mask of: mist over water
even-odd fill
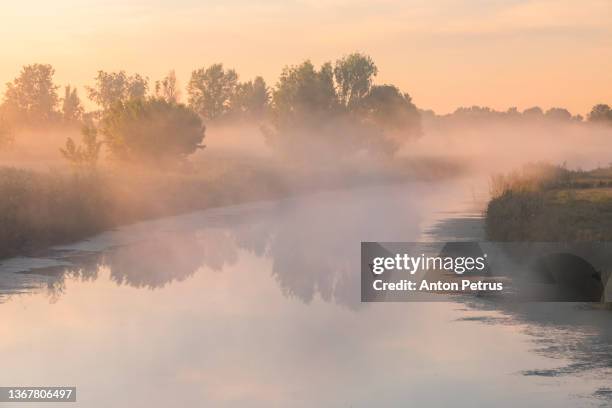
[[[190,157],[186,169],[208,175],[221,174],[239,162],[244,175],[264,170],[262,178],[292,187],[288,198],[265,197],[252,204],[229,205],[114,228],[86,240],[0,262],[0,347],[3,357],[2,384],[72,384],[78,387],[78,407],[243,406],[360,406],[409,404],[435,406],[596,406],[610,404],[609,376],[612,369],[612,328],[606,311],[576,304],[497,305],[478,298],[436,303],[365,304],[360,301],[359,255],[360,241],[428,241],[479,240],[484,238],[482,215],[489,196],[490,175],[511,170],[531,162],[565,163],[570,169],[607,166],[612,145],[611,129],[583,123],[541,122],[523,123],[489,120],[474,125],[425,119],[421,136],[405,144],[392,160],[362,153],[335,159],[337,145],[309,144],[307,155],[291,158],[274,152],[257,123],[215,125],[207,129],[206,148]],[[37,170],[53,167],[67,173],[67,165],[56,157],[65,133],[37,146],[35,133],[20,136],[18,144],[2,155],[3,164],[16,163]],[[151,182],[107,190],[135,214],[151,204],[163,215],[178,204],[164,201]],[[123,168],[117,174],[172,184],[187,172],[180,168],[164,173],[151,169]],[[185,209],[200,196],[177,192]],[[101,169],[119,170],[109,161]],[[338,127],[338,134],[351,129]],[[111,399],[106,390],[116,390]]]
[[[502,120],[486,120],[480,123],[472,121],[468,123],[442,123],[426,120],[424,125],[425,129],[425,136],[405,146],[401,153],[409,156],[430,155],[438,155],[451,159],[460,160],[470,168],[474,177],[488,177],[495,173],[506,173],[517,169],[526,164],[541,162],[556,165],[566,164],[571,169],[591,169],[599,167],[607,167],[610,163],[609,151],[612,147],[612,130],[605,126],[590,126],[583,123],[574,123],[566,121],[536,121],[524,123],[514,123]]]
[[[612,3],[608,0],[562,1],[301,1],[209,2],[156,0],[20,2],[3,3],[3,57],[0,68],[0,387],[76,386],[76,408],[249,407],[612,407],[612,307],[612,269],[607,255],[612,239]],[[421,243],[424,248],[440,247],[439,257],[464,249],[489,251],[487,265],[479,270],[508,290],[501,295],[476,291],[472,297],[444,292],[433,302],[362,302],[361,250],[364,241]],[[528,246],[541,240],[554,245],[524,256],[504,252],[503,244]],[[594,303],[512,302],[521,291],[550,299],[590,300]],[[584,253],[564,253],[572,242],[586,243]],[[443,271],[434,270],[426,279],[435,284]],[[45,404],[1,403],[2,408]],[[459,267],[471,277],[466,256]],[[396,299],[385,293],[374,300]]]
[[[103,407],[111,401],[101,382],[116,390],[112,399],[115,406],[213,405],[218,406],[322,406],[418,403],[431,406],[526,405],[597,406],[606,400],[606,379],[610,369],[610,326],[604,312],[573,305],[546,304],[504,309],[484,301],[475,302],[362,304],[359,300],[359,243],[363,240],[389,241],[479,239],[483,231],[475,224],[481,211],[470,190],[471,180],[462,178],[443,182],[421,182],[320,193],[303,197],[220,208],[126,226],[73,245],[57,247],[44,258],[16,258],[2,263],[2,317],[3,383],[47,383],[51,381],[78,385],[78,406]],[[145,392],[154,386],[157,393]]]
[[[488,188],[482,185],[492,174],[506,173],[529,163],[539,162],[566,166],[571,169],[590,169],[609,166],[611,160],[608,153],[612,147],[612,132],[611,127],[565,120],[543,119],[528,121],[513,121],[505,119],[450,120],[443,116],[435,117],[423,116],[422,135],[406,142],[396,154],[396,159],[407,159],[412,162],[420,164],[418,178],[439,178],[441,164],[453,166],[479,183],[479,188]],[[302,176],[311,171],[315,177],[318,167],[331,171],[342,170],[345,165],[376,168],[391,159],[367,155],[359,155],[342,159],[335,151],[338,147],[328,141],[319,145],[309,145],[303,156],[286,157],[278,154],[266,139],[260,122],[250,121],[235,123],[230,121],[209,126],[204,140],[205,148],[189,158],[197,167],[213,173],[229,165],[223,163],[249,163],[254,166],[277,164],[276,172],[281,174],[299,164],[305,171]],[[45,171],[49,169],[68,171],[69,166],[59,153],[67,137],[78,139],[79,128],[60,128],[54,129],[29,130],[19,131],[11,148],[0,149],[0,165]],[[350,134],[351,130],[338,125],[333,132],[338,135]],[[117,164],[103,157],[102,167],[114,168]]]

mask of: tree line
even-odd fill
[[[128,75],[125,71],[113,72],[98,71],[92,86],[86,86],[87,97],[100,108],[91,112],[86,112],[76,89],[68,84],[60,97],[59,86],[54,83],[53,78],[56,70],[49,64],[31,64],[23,67],[18,77],[7,83],[0,111],[4,123],[9,123],[15,126],[33,126],[60,123],[75,123],[109,109],[116,103],[139,99],[161,99],[171,103],[179,103],[181,94],[174,71],[170,71],[166,77],[155,82],[151,90],[150,79],[139,74]],[[269,91],[262,77],[258,77],[253,81],[239,82],[237,73],[231,69],[225,70],[222,64],[214,64],[207,68],[202,68],[194,71],[188,85],[188,106],[206,119],[216,119],[233,112],[263,113],[263,108],[268,104]]]
[[[51,65],[35,64],[23,67],[19,76],[7,84],[0,112],[0,122],[7,130],[22,127],[42,127],[59,124],[83,126],[83,141],[79,144],[69,138],[61,153],[74,164],[95,163],[103,144],[114,159],[125,161],[171,161],[183,158],[202,147],[206,123],[255,119],[262,124],[262,129],[270,145],[285,153],[297,153],[306,158],[312,153],[320,154],[327,152],[332,156],[364,152],[391,155],[406,141],[420,133],[420,116],[409,95],[389,84],[377,85],[373,82],[379,70],[370,56],[354,53],[316,67],[308,60],[296,65],[285,67],[275,86],[269,87],[261,76],[242,82],[234,69],[226,68],[220,63],[194,70],[186,87],[187,93],[186,104],[182,100],[174,71],[151,86],[149,78],[138,74],[98,71],[93,84],[86,87],[87,96],[99,108],[87,113],[75,87],[67,85],[61,97],[53,78],[55,71]]]
[[[353,53],[317,67],[308,60],[300,64],[285,67],[275,85],[270,88],[260,76],[248,81],[240,81],[237,72],[218,63],[194,70],[186,86],[187,96],[184,103],[174,70],[152,84],[148,77],[123,71],[114,72],[98,71],[91,86],[85,87],[88,98],[97,105],[98,109],[87,112],[75,87],[66,85],[60,95],[60,87],[53,82],[54,68],[47,64],[25,65],[17,78],[7,83],[0,109],[0,144],[9,142],[20,127],[44,127],[52,125],[83,126],[83,139],[80,144],[69,138],[61,153],[74,164],[95,163],[103,146],[116,160],[157,162],[181,160],[203,146],[205,123],[229,121],[256,120],[262,124],[262,130],[269,144],[280,152],[302,157],[328,155],[332,157],[364,153],[391,157],[405,142],[421,134],[421,117],[439,117],[432,111],[419,111],[409,96],[394,85],[373,83],[379,70],[371,57],[360,53]],[[551,119],[583,122],[583,118],[562,108],[553,108],[545,112],[537,106],[520,112],[515,108],[500,112],[484,107],[461,108],[441,118],[462,119],[496,118]],[[601,104],[594,106],[587,118],[588,122],[612,124],[612,107]]]
[[[545,111],[538,106],[530,107],[520,112],[515,106],[510,108],[505,111],[499,111],[489,107],[475,106],[469,107],[459,107],[453,113],[445,115],[437,115],[432,111],[422,111],[423,115],[444,120],[470,121],[479,120],[506,120],[523,121],[527,122],[532,121],[550,120],[562,122],[583,122],[585,118],[581,115],[574,115],[565,108],[554,107]],[[588,115],[588,121],[598,121],[597,116],[592,113]],[[597,105],[594,110],[599,106],[606,106],[604,105]]]
[[[581,114],[574,115],[565,108],[554,107],[545,111],[538,106],[531,107],[526,109],[521,112],[516,107],[512,107],[505,111],[500,111],[484,106],[459,107],[453,113],[445,115],[436,115],[432,110],[425,110],[421,111],[422,115],[427,117],[445,120],[462,120],[466,121],[479,120],[502,120],[535,121],[548,120],[562,122],[587,123],[598,123],[612,125],[612,107],[606,104],[596,104],[591,110],[585,119]]]

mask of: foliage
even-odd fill
[[[580,172],[570,172],[564,165],[560,166],[555,166],[547,163],[539,162],[524,165],[521,169],[505,174],[497,174],[492,176],[490,183],[490,193],[493,198],[499,197],[509,192],[515,193],[530,192],[536,192],[556,188],[565,187],[569,187],[579,173]]]
[[[507,175],[494,176],[491,186],[492,198],[487,207],[485,222],[485,228],[488,239],[499,241],[563,241],[612,240],[612,168],[602,168],[589,171],[571,171],[562,166],[553,166],[542,163],[535,163]]]
[[[561,108],[552,108],[547,111],[546,111],[545,115],[547,118],[562,121],[568,121],[572,119],[572,115],[571,114],[567,109]]]
[[[55,109],[58,103],[57,87],[53,82],[53,76],[55,71],[51,65],[45,64],[34,64],[24,66],[21,71],[19,76],[11,82],[7,83],[4,98],[3,109],[13,122],[17,121],[28,124],[40,124],[51,121],[55,117],[56,113]]]
[[[1,149],[12,144],[13,140],[13,132],[11,127],[6,120],[1,117],[0,118],[0,149]]]
[[[353,53],[341,59],[337,60],[334,69],[334,75],[336,82],[339,102],[344,106],[350,109],[360,104],[362,100],[370,91],[372,85],[373,79],[379,71],[371,57],[358,53]]]
[[[493,111],[488,107],[474,106],[469,107],[458,107],[452,115],[458,118],[467,119],[477,119],[486,118],[492,115]],[[512,108],[509,111],[510,114],[517,114],[516,108]]]
[[[365,117],[379,126],[385,128],[390,128],[407,130],[411,132],[415,131],[420,131],[419,122],[419,113],[416,107],[412,102],[411,97],[407,94],[402,94],[398,88],[392,85],[382,85],[378,86],[373,86],[369,93],[363,100],[361,104]]]
[[[231,99],[234,94],[238,80],[238,74],[232,69],[224,69],[222,64],[214,64],[209,67],[200,68],[192,72],[191,78],[188,84],[188,99],[190,107],[204,118],[212,120],[217,119],[229,112]]]
[[[124,161],[130,161],[134,160],[160,164],[167,163],[182,159],[203,147],[202,143],[205,129],[199,117],[195,112],[184,105],[172,103],[162,99],[133,99],[126,102],[118,102],[107,110],[100,123],[100,130],[110,151],[114,158]]]
[[[246,163],[240,159],[209,158],[204,168],[194,168],[192,172],[132,168],[129,172],[106,167],[104,172],[76,172],[69,174],[58,172],[37,172],[12,168],[0,167],[0,259],[8,256],[21,255],[53,245],[74,242],[118,225],[153,218],[224,205],[232,205],[257,200],[281,198],[293,191],[286,178],[285,173],[268,160],[260,159],[256,162]]]
[[[308,60],[297,66],[285,67],[272,94],[272,128],[265,128],[267,140],[271,145],[294,155],[301,150],[320,158],[327,153],[332,158],[364,152],[389,156],[395,153],[404,142],[420,133],[420,115],[408,94],[403,94],[393,85],[372,86],[372,79],[378,70],[370,57],[355,53],[337,61],[335,67],[328,63],[323,64],[319,70]]]
[[[155,96],[159,99],[163,99],[170,103],[178,103],[180,98],[180,91],[177,84],[177,80],[176,75],[174,70],[171,70],[163,79],[155,82]]]
[[[64,148],[60,149],[60,151],[64,158],[69,161],[72,166],[78,169],[88,169],[92,170],[96,168],[99,159],[102,143],[98,139],[97,129],[90,125],[85,125],[82,129],[82,146],[77,146],[73,139],[69,137],[67,140]]]
[[[502,122],[519,124],[523,123],[531,125],[538,123],[547,123],[551,124],[556,122],[568,124],[568,122],[579,123],[584,121],[582,115],[572,115],[567,109],[554,107],[545,112],[539,107],[528,108],[521,112],[515,107],[511,107],[505,111],[500,111],[484,106],[472,106],[470,107],[459,107],[453,113],[445,115],[436,115],[433,111],[429,111],[427,116],[432,121],[442,124],[453,126],[458,123],[483,124],[498,124]]]
[[[544,113],[542,109],[540,107],[536,106],[524,110],[523,112],[523,116],[531,118],[536,119],[543,117]]]
[[[90,99],[106,110],[118,102],[124,102],[134,99],[141,99],[146,96],[148,89],[148,78],[136,74],[129,76],[123,71],[109,73],[101,70],[99,70],[95,79],[96,83],[94,87],[86,87]]]
[[[64,96],[62,100],[62,113],[64,122],[69,123],[73,123],[81,121],[84,113],[84,109],[82,105],[79,97],[76,88],[72,88],[69,85],[65,87],[65,92]]]
[[[609,213],[612,206],[612,195],[609,188],[606,193],[602,193],[580,190],[578,195],[575,190],[559,190],[528,192],[509,192],[490,201],[487,208],[485,222],[485,229],[487,238],[496,241],[532,241],[541,242],[610,241],[612,237],[612,218]]]
[[[589,121],[593,122],[602,123],[608,123],[612,124],[612,109],[609,105],[603,104],[599,104],[594,106],[588,116]]]
[[[106,190],[105,184],[95,177],[84,175],[77,177],[66,177],[56,173],[36,173],[25,170],[0,167],[0,241],[0,258],[26,252],[49,245],[63,243],[82,238],[99,231],[109,225],[108,221],[109,209],[108,203],[110,196]]]
[[[272,98],[274,109],[274,119],[279,124],[289,124],[299,121],[310,121],[312,116],[326,116],[331,114],[337,109],[338,103],[333,80],[333,70],[330,63],[323,64],[320,69],[316,70],[313,64],[308,60],[297,66],[285,67],[272,94]]]
[[[244,82],[237,84],[233,94],[230,99],[230,105],[232,113],[243,116],[262,117],[266,111],[270,96],[265,82],[263,78],[259,76],[252,81]]]

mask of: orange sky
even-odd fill
[[[156,80],[173,67],[184,86],[194,68],[220,61],[235,68],[244,80],[259,74],[273,84],[282,67],[310,58],[317,64],[357,50],[370,54],[380,67],[377,82],[394,83],[412,95],[417,105],[444,113],[463,105],[486,105],[499,109],[516,106],[522,109],[535,105],[544,107],[563,106],[575,113],[585,113],[596,103],[612,103],[612,0],[333,0],[325,1],[303,0],[229,0],[213,2],[204,0],[4,0],[0,22],[1,48],[0,82],[7,82],[16,76],[22,65],[35,62],[51,63],[56,69],[56,82],[81,86],[90,84],[98,69],[138,72]]]

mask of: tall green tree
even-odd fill
[[[12,81],[6,84],[6,89],[3,104],[3,109],[10,119],[28,124],[39,124],[47,122],[55,118],[57,114],[56,109],[59,100],[57,92],[58,87],[53,82],[54,69],[51,65],[45,64],[31,64],[23,67],[19,76]]]
[[[214,120],[219,118],[230,111],[231,103],[231,99],[234,94],[238,81],[238,76],[235,70],[231,69],[224,69],[222,64],[214,64],[209,67],[206,67],[193,71],[187,88],[188,92],[188,99],[190,107],[203,117],[210,120]]]
[[[339,157],[365,152],[376,155],[392,155],[406,141],[420,134],[420,115],[409,95],[401,92],[397,87],[391,85],[373,86],[372,81],[377,69],[371,58],[358,54],[352,54],[337,61],[335,69],[330,63],[324,63],[318,71],[311,62],[307,61],[297,66],[285,67],[272,94],[272,126],[264,128],[267,140],[273,146],[293,157],[299,155],[310,158],[316,157],[334,160]]]
[[[63,121],[67,123],[75,123],[81,121],[84,113],[84,109],[82,105],[76,89],[69,85],[65,87],[64,97],[62,99],[62,111]]]
[[[275,121],[281,125],[297,122],[309,122],[311,117],[329,115],[336,111],[338,106],[338,100],[335,89],[331,63],[324,63],[318,71],[311,62],[308,60],[297,66],[288,66],[284,68],[275,89],[272,94],[273,109]]]
[[[88,97],[97,104],[104,110],[108,109],[114,104],[120,102],[125,102],[132,99],[144,99],[148,90],[148,78],[137,74],[131,75],[127,75],[125,71],[113,72],[107,72],[99,70],[95,79],[95,85],[92,87],[86,87],[88,93]]]
[[[350,109],[356,107],[361,101],[370,91],[374,78],[379,71],[371,57],[358,53],[353,53],[349,55],[337,60],[334,67],[334,75],[337,86],[338,99],[341,104]]]
[[[230,100],[231,111],[240,115],[245,115],[251,117],[262,117],[266,110],[270,96],[265,82],[263,78],[259,76],[252,81],[238,83]]]

